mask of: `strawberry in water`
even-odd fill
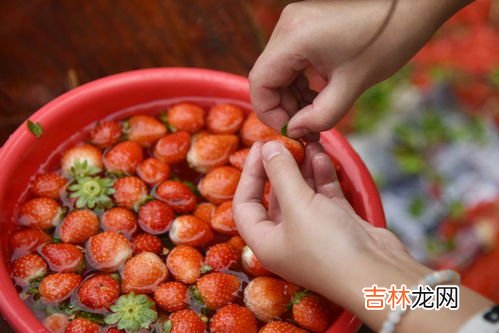
[[[69,149],[64,152],[61,158],[61,168],[65,177],[70,177],[85,176],[97,173],[101,171],[103,167],[102,154],[98,148],[89,144],[82,144]]]
[[[193,213],[193,215],[207,222],[210,222],[215,212],[216,208],[217,207],[213,204],[208,202],[205,202],[198,204],[196,208]]]
[[[234,236],[238,234],[237,228],[234,221],[232,211],[232,201],[227,201],[218,206],[212,219],[210,224],[213,229],[218,232],[229,235]]]
[[[203,263],[203,255],[196,249],[189,246],[180,245],[173,248],[169,254],[166,261],[167,267],[170,272],[176,280],[184,283],[185,284],[193,284],[200,276]]]
[[[204,119],[205,111],[200,107],[194,104],[190,103],[180,103],[169,108],[167,114],[167,123],[177,131],[185,131],[191,133],[195,133],[199,131],[204,127],[205,123]]]
[[[234,105],[228,104],[219,104],[210,108],[208,115],[206,119],[206,124],[207,128],[211,133],[220,134],[234,134],[238,132],[242,126],[245,118],[244,112],[238,107]]]
[[[278,321],[274,321],[265,325],[265,326],[260,329],[259,333],[307,333],[307,331],[297,327],[291,323]]]
[[[64,333],[69,323],[68,317],[66,314],[60,313],[55,313],[45,318],[42,323],[43,325],[49,332],[54,333]]]
[[[46,197],[54,199],[59,199],[60,195],[68,181],[67,179],[54,172],[50,172],[48,173],[38,174],[33,181],[31,185],[31,192],[34,196],[41,197]]]
[[[132,175],[135,174],[136,170],[139,165],[143,160],[143,151],[141,146],[137,143],[133,141],[125,141],[117,144],[107,151],[104,157],[104,164],[107,171],[112,173]]]
[[[186,157],[189,150],[191,138],[189,133],[184,131],[180,131],[175,133],[167,135],[158,140],[154,148],[153,155],[159,160],[163,162],[168,164],[172,164],[177,163],[183,161]]]
[[[44,276],[47,272],[48,268],[47,264],[42,257],[36,254],[28,254],[17,259],[13,262],[12,273],[12,277],[15,281],[17,285],[21,286],[25,286],[29,285],[31,281]]]
[[[158,315],[154,301],[146,295],[138,294],[132,292],[125,295],[121,295],[118,299],[115,304],[110,306],[112,313],[104,318],[104,322],[109,325],[116,325],[121,332],[150,332],[150,325],[158,319]]]
[[[52,237],[50,236],[42,230],[33,228],[26,228],[15,232],[10,238],[10,246],[13,251],[13,256],[15,257],[36,251],[39,246],[52,241]]]
[[[210,319],[210,332],[223,333],[257,333],[258,329],[255,317],[251,311],[245,307],[234,304],[230,304],[218,310],[214,316]]]
[[[99,222],[98,218],[95,213],[89,210],[73,210],[67,215],[60,226],[59,232],[61,240],[67,243],[71,243],[80,244],[85,242],[89,238],[94,235],[98,233],[99,229]]]
[[[273,274],[263,267],[260,262],[254,254],[252,250],[247,246],[245,246],[242,251],[241,258],[242,265],[244,270],[248,273],[253,276],[269,276]]]
[[[206,324],[200,317],[197,313],[189,309],[184,309],[171,314],[168,320],[164,323],[163,328],[163,332],[168,333],[204,333],[206,328]]]
[[[214,235],[210,225],[206,222],[192,215],[183,215],[176,218],[173,222],[170,229],[169,235],[172,242],[177,245],[204,246],[213,240]]]
[[[239,236],[235,236],[231,238],[230,238],[227,243],[228,243],[234,247],[238,252],[240,254],[242,253],[243,249],[246,245],[246,244],[243,239]]]
[[[141,233],[137,235],[132,239],[132,241],[135,255],[141,252],[152,252],[158,255],[162,254],[163,248],[163,244],[160,238],[157,236],[146,233]]]
[[[193,143],[187,155],[187,160],[191,168],[192,168],[201,173],[205,173],[212,168],[224,165],[229,161],[229,156],[236,151],[239,143],[239,139],[236,135],[226,134],[207,134],[196,139]]]
[[[246,146],[250,146],[257,141],[264,142],[271,140],[276,137],[277,133],[271,128],[262,123],[257,117],[255,113],[250,113],[242,126],[240,134],[242,141]]]
[[[131,175],[126,177],[120,178],[115,181],[114,186],[115,193],[114,194],[114,198],[118,206],[125,207],[131,209],[137,210],[138,208],[147,198],[148,193],[146,184],[140,179]]]
[[[90,139],[92,144],[102,149],[110,147],[118,142],[121,136],[122,132],[122,128],[120,124],[114,121],[104,121],[96,124],[90,133]]]
[[[99,325],[94,322],[84,318],[79,317],[71,321],[68,325],[64,333],[100,333],[101,329]]]
[[[301,292],[297,292],[292,299],[292,307],[293,319],[303,328],[314,333],[321,333],[326,331],[331,322],[331,310],[326,301],[317,295],[306,291]]]
[[[170,207],[165,203],[161,201],[157,200],[151,200],[140,207],[139,213],[139,217],[138,222],[142,230],[153,235],[162,234],[168,231],[172,222],[174,218],[174,213]]]
[[[41,296],[42,301],[46,303],[59,303],[70,297],[73,292],[78,286],[81,282],[82,279],[80,275],[73,273],[56,273],[47,276],[42,280],[39,287],[39,291]]]
[[[215,272],[204,275],[197,280],[196,284],[196,288],[194,291],[194,297],[200,299],[206,307],[212,310],[218,309],[236,300],[241,288],[241,281],[234,275],[225,273]]]
[[[149,158],[140,163],[137,169],[137,174],[143,181],[149,185],[155,185],[160,183],[168,179],[170,175],[170,169],[169,165],[155,158]]]
[[[238,263],[240,256],[238,250],[228,243],[220,243],[212,246],[207,250],[205,258],[205,264],[210,268],[215,271],[219,271],[225,269],[233,268]]]
[[[128,121],[128,130],[127,128],[128,139],[137,143],[144,147],[150,146],[158,140],[167,133],[167,129],[165,125],[155,118],[147,115],[136,115],[131,117]]]
[[[62,212],[62,209],[58,202],[50,198],[35,198],[28,201],[21,206],[18,223],[24,226],[32,227],[42,229],[50,229],[57,225],[60,220],[60,216]]]
[[[304,159],[305,155],[305,151],[304,146],[302,142],[285,136],[279,135],[272,139],[273,140],[280,142],[286,149],[288,149],[295,159],[298,165],[301,165]]]
[[[242,170],[249,154],[250,148],[244,148],[232,153],[229,157],[229,163],[236,168],[240,170]]]
[[[154,292],[160,284],[168,278],[168,271],[165,264],[163,262],[160,257],[153,253],[149,252],[141,252],[127,261],[121,273],[122,283],[122,292],[125,293],[133,292],[140,293],[145,293],[149,294]]]
[[[136,214],[132,211],[126,208],[122,207],[114,207],[104,212],[101,218],[101,224],[102,228],[106,231],[111,231],[124,234],[126,237],[130,237],[136,232],[138,223]]]
[[[111,275],[98,273],[85,280],[78,289],[77,294],[80,302],[87,308],[91,310],[109,310],[110,306],[117,300],[120,295],[120,285]]]
[[[205,198],[212,203],[217,205],[232,199],[236,190],[241,174],[239,170],[233,167],[227,166],[222,166],[211,170],[202,178],[198,186],[200,192],[203,196]]]
[[[167,282],[160,285],[158,287],[154,292],[154,298],[159,307],[165,311],[169,312],[173,312],[181,310],[187,307],[188,303],[188,290],[185,284],[177,281],[172,282]]]
[[[86,252],[87,260],[90,266],[96,269],[107,272],[115,271],[132,255],[132,251],[130,243],[123,235],[109,231],[105,231],[91,237],[86,244]]]
[[[196,208],[197,200],[196,195],[192,191],[187,185],[180,181],[173,180],[169,180],[162,183],[157,187],[156,192],[156,197],[160,200],[166,203],[176,213],[182,214],[191,212]]]
[[[81,272],[85,266],[84,256],[82,250],[76,245],[68,243],[50,243],[42,246],[39,250],[40,254],[48,264],[51,271],[58,272]]]

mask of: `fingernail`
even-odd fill
[[[284,147],[278,142],[274,141],[270,141],[270,142],[265,143],[262,148],[262,155],[264,160],[269,161],[276,156],[283,152]]]
[[[300,138],[304,136],[304,135],[308,133],[308,132],[306,129],[302,128],[297,128],[293,129],[288,129],[288,135],[291,137],[296,138]]]

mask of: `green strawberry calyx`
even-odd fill
[[[302,299],[309,295],[310,293],[309,291],[305,289],[306,290],[296,292],[293,296],[291,301],[289,305],[290,309],[293,305],[300,303]]]
[[[104,318],[104,322],[109,325],[117,325],[117,329],[124,330],[128,333],[132,333],[137,332],[142,329],[146,329],[150,327],[150,325],[158,319],[158,313],[153,309],[154,305],[145,295],[137,295],[132,292],[128,294],[120,296],[114,305],[111,305],[110,309],[113,313]]]
[[[87,160],[80,161],[78,160],[72,165],[70,170],[71,174],[75,179],[82,178],[90,176],[94,176],[98,174],[102,171],[100,168],[89,164]]]
[[[87,207],[91,209],[96,208],[108,208],[112,205],[112,201],[110,197],[115,191],[113,187],[114,181],[113,179],[96,176],[88,176],[84,177],[78,177],[73,184],[67,188],[71,192],[70,197],[71,198],[77,199],[75,204],[78,209]]]

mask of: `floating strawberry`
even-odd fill
[[[101,218],[101,224],[103,229],[107,231],[111,231],[124,234],[127,238],[134,234],[137,229],[137,218],[136,214],[132,211],[126,208],[122,207],[114,207],[104,212]]]
[[[303,143],[299,141],[282,135],[279,135],[271,139],[280,142],[284,147],[288,149],[295,159],[298,165],[301,165],[304,159],[305,155],[305,151]]]
[[[146,233],[140,233],[132,239],[134,250],[135,254],[142,252],[152,252],[158,255],[162,254],[163,248],[163,244],[160,238],[157,236]]]
[[[76,245],[68,243],[50,243],[42,246],[39,250],[40,254],[48,264],[51,270],[57,272],[81,272],[85,266],[84,256],[82,250]]]
[[[137,143],[133,141],[125,141],[117,144],[107,151],[104,157],[104,164],[107,171],[113,173],[130,175],[135,174],[137,168],[143,159],[143,151],[141,146]]]
[[[278,321],[273,321],[275,322],[270,322],[260,329],[259,333],[307,333],[307,331],[297,327],[291,323]]]
[[[171,225],[169,235],[172,242],[177,245],[204,246],[213,240],[214,235],[209,224],[203,220],[191,215],[183,215],[176,218]]]
[[[105,324],[112,325],[117,325],[118,329],[128,332],[137,332],[142,330],[140,329],[148,330],[153,322],[157,321],[158,315],[155,309],[155,304],[150,298],[145,295],[137,295],[132,292],[128,294],[120,296],[114,305],[111,305],[110,308],[113,313],[104,318]]]
[[[31,185],[31,193],[38,197],[46,197],[54,199],[59,199],[60,195],[68,181],[67,179],[54,172],[50,172],[48,173],[38,174],[33,181]]]
[[[207,222],[210,222],[217,207],[213,204],[208,202],[204,202],[199,204],[198,204],[194,212],[193,211],[193,215]]]
[[[167,129],[165,125],[155,118],[147,115],[135,115],[130,118],[127,123],[128,127],[127,129],[128,139],[137,143],[144,147],[146,147],[154,143],[167,133]]]
[[[90,131],[91,143],[100,148],[106,148],[110,147],[119,141],[122,133],[122,129],[121,125],[114,121],[104,121],[96,124],[94,128]]]
[[[59,234],[62,241],[68,243],[73,243],[78,244],[83,243],[89,238],[94,235],[98,233],[99,229],[99,222],[98,218],[95,213],[89,210],[73,210],[67,215],[60,226]]]
[[[140,163],[137,169],[137,173],[140,178],[146,183],[150,185],[155,185],[160,183],[168,179],[170,174],[170,167],[165,163],[155,158],[149,158]]]
[[[223,269],[227,269],[232,268],[238,263],[240,255],[238,250],[228,243],[220,243],[212,246],[207,250],[205,258],[205,264],[211,269],[215,271],[219,271]]]
[[[318,296],[307,291],[295,293],[292,302],[293,306],[292,307],[293,319],[303,328],[314,333],[321,333],[326,331],[330,324],[331,311],[326,301]]]
[[[161,201],[157,200],[151,200],[140,207],[139,213],[139,217],[138,222],[142,230],[148,233],[156,235],[161,234],[167,232],[174,218],[174,213],[170,207],[165,203]]]
[[[30,284],[30,282],[45,275],[47,272],[48,268],[47,264],[42,257],[36,254],[28,254],[17,259],[13,262],[12,273],[12,277],[15,281],[17,285],[26,286]]]
[[[225,234],[234,236],[238,234],[237,228],[234,221],[232,211],[232,201],[226,201],[219,206],[216,210],[210,224],[213,229],[218,232]]]
[[[91,237],[86,244],[86,254],[89,265],[96,269],[108,272],[115,271],[132,255],[132,250],[129,242],[123,235],[109,231],[105,231]]]
[[[194,248],[189,246],[181,245],[174,247],[167,257],[166,263],[169,270],[175,279],[186,284],[193,284],[200,276],[203,263],[203,257],[201,253]]]
[[[242,170],[249,154],[250,148],[244,148],[232,153],[229,157],[229,161],[231,165],[240,170]]]
[[[178,311],[183,309],[187,306],[188,296],[188,290],[185,284],[176,281],[174,282],[169,282],[161,284],[154,292],[154,298],[159,307],[165,311],[169,312],[173,312]]]
[[[73,273],[56,273],[46,276],[41,282],[39,288],[40,295],[42,300],[47,303],[59,303],[68,298],[78,286],[81,282],[82,279],[80,275]]]
[[[243,249],[246,245],[246,244],[243,239],[239,236],[235,236],[231,238],[230,238],[227,243],[228,243],[234,247],[238,252],[240,254],[242,253]]]
[[[254,254],[252,250],[247,246],[245,246],[242,251],[241,258],[242,265],[244,270],[248,273],[253,276],[268,276],[273,274],[263,267],[260,262]]]
[[[55,313],[45,318],[42,323],[43,325],[49,332],[54,333],[65,333],[66,327],[68,326],[69,322],[68,317],[66,314],[60,313]]]
[[[162,183],[157,187],[156,192],[156,196],[159,200],[163,201],[169,205],[176,213],[188,213],[192,211],[196,208],[197,200],[196,195],[192,191],[187,185],[180,181],[173,180],[169,180]]]
[[[206,328],[206,324],[200,317],[197,313],[189,309],[184,309],[171,314],[168,320],[164,323],[163,328],[163,333],[204,333]]]
[[[19,219],[18,221],[21,225],[43,229],[49,229],[57,225],[60,219],[60,216],[62,212],[61,206],[54,199],[48,198],[36,198],[28,201],[21,206]]]
[[[101,329],[99,325],[94,322],[87,319],[83,318],[80,317],[73,320],[69,323],[64,333],[100,333]]]
[[[184,131],[180,131],[175,133],[167,135],[158,140],[154,148],[153,155],[159,160],[163,162],[168,164],[172,164],[177,163],[183,161],[186,157],[189,150],[191,137],[189,133]]]
[[[180,103],[169,108],[167,114],[167,121],[170,126],[176,131],[185,131],[191,133],[195,133],[202,129],[205,123],[204,118],[205,114],[204,110],[200,107],[194,104],[188,103]]]
[[[19,255],[23,255],[27,253],[34,252],[40,245],[51,242],[52,240],[51,236],[50,236],[42,230],[33,228],[26,228],[18,231],[13,234],[9,239],[11,248],[14,252],[13,256],[18,257]]]
[[[160,257],[153,253],[149,252],[141,252],[127,261],[121,273],[122,281],[122,292],[127,293],[131,292],[142,293],[153,293],[161,282],[167,279],[168,275],[168,271],[165,264],[163,262]]]
[[[114,180],[98,176],[87,176],[85,177],[77,177],[73,183],[67,189],[71,192],[69,197],[76,200],[75,207],[79,209],[87,208],[91,209],[98,208],[108,208],[113,205],[110,197],[115,191],[113,187]]]
[[[242,141],[246,146],[251,146],[253,143],[258,141],[263,142],[268,141],[273,139],[277,134],[273,129],[263,124],[257,117],[255,113],[250,113],[243,125],[240,133]]]
[[[194,297],[200,299],[207,308],[214,310],[218,309],[236,300],[241,288],[241,281],[234,275],[225,273],[215,272],[204,275],[198,279],[194,293]]]
[[[218,205],[225,201],[232,200],[238,184],[241,174],[239,170],[233,167],[227,166],[221,166],[209,171],[200,182],[198,186],[200,192],[203,196],[205,198],[212,203]]]
[[[116,180],[114,184],[114,191],[115,189],[114,198],[117,205],[131,209],[137,210],[138,208],[147,198],[148,193],[146,184],[140,179],[136,177],[132,176],[128,176]]]
[[[257,326],[257,322],[253,313],[245,307],[234,304],[230,304],[225,306],[217,311],[210,321],[210,332],[219,333],[257,333],[258,329]]]
[[[236,135],[224,134],[208,134],[196,139],[193,143],[187,155],[187,160],[191,168],[193,168],[199,172],[204,173],[213,168],[226,164],[229,160],[229,156],[236,151],[239,143],[239,139]]]
[[[111,275],[105,274],[96,274],[87,279],[82,283],[77,292],[79,300],[84,306],[91,310],[96,310],[100,311],[109,310],[110,306],[117,300],[120,295],[120,285]]]
[[[211,108],[206,119],[206,124],[208,131],[218,134],[233,134],[237,133],[242,126],[245,118],[244,112],[238,107],[234,105],[228,104],[220,104]]]
[[[82,144],[69,149],[64,152],[61,158],[61,165],[64,176],[81,177],[90,175],[94,175],[102,171],[103,166],[101,150],[89,144]]]

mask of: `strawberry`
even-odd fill
[[[64,333],[67,326],[68,326],[69,322],[68,317],[66,314],[60,313],[55,313],[43,319],[43,325],[49,332],[54,333]]]
[[[89,210],[73,210],[67,215],[60,226],[59,233],[62,241],[68,243],[77,243],[75,244],[83,243],[89,238],[94,235],[98,233],[99,229],[99,222],[98,218],[95,213]]]
[[[82,279],[80,275],[73,273],[56,273],[46,276],[41,282],[39,286],[39,290],[42,300],[46,303],[59,303],[68,298],[78,286],[81,282]]]
[[[167,114],[167,120],[169,125],[173,127],[177,131],[185,131],[191,133],[195,133],[199,131],[203,128],[205,123],[204,119],[205,111],[200,107],[196,105],[189,103],[180,103],[169,108]]]
[[[191,138],[189,133],[184,131],[180,131],[175,133],[167,135],[158,140],[155,146],[153,151],[154,157],[163,162],[168,164],[172,164],[177,163],[182,161],[186,158],[190,145]]]
[[[291,323],[278,321],[274,321],[265,325],[265,326],[260,329],[259,333],[307,333],[307,331],[297,327]]]
[[[104,163],[105,167],[108,172],[122,174],[126,174],[130,175],[135,174],[137,168],[143,159],[143,151],[141,146],[137,143],[133,141],[125,141],[117,144],[107,151],[104,157]]]
[[[187,213],[192,211],[196,208],[197,200],[196,196],[188,186],[180,181],[170,180],[162,183],[157,187],[156,192],[156,197],[160,200],[165,202],[172,208],[175,213]]]
[[[117,300],[120,295],[120,285],[111,275],[98,273],[85,280],[78,289],[77,294],[80,302],[86,307],[91,310],[109,310],[110,306]]]
[[[229,157],[229,163],[236,168],[240,170],[244,169],[243,168],[250,151],[250,148],[244,148],[232,153]]]
[[[288,149],[295,159],[298,165],[301,165],[304,159],[305,155],[305,151],[304,146],[302,142],[285,136],[279,135],[271,139],[279,142],[287,149]]]
[[[136,115],[131,117],[128,121],[128,130],[127,128],[128,139],[137,143],[144,147],[150,146],[167,133],[167,129],[165,125],[155,118],[147,115]]]
[[[232,200],[238,184],[241,174],[241,173],[238,169],[228,166],[223,166],[210,170],[201,180],[198,186],[200,193],[209,201],[214,204],[220,204],[225,201]]]
[[[141,252],[127,261],[121,273],[122,281],[122,292],[125,293],[133,292],[140,293],[153,293],[159,285],[168,278],[168,270],[160,257],[153,253],[149,252]]]
[[[234,304],[230,304],[218,310],[214,316],[210,319],[210,332],[217,333],[257,333],[258,329],[255,317],[251,311],[245,307]]]
[[[243,249],[246,245],[246,244],[243,239],[239,236],[235,236],[231,238],[230,238],[227,243],[228,243],[234,247],[236,250],[237,248],[238,253],[241,254]]]
[[[206,325],[197,313],[192,310],[188,309],[184,309],[171,314],[168,320],[164,323],[163,328],[163,333],[205,333]]]
[[[131,256],[132,252],[131,246],[128,240],[123,235],[110,231],[105,231],[91,237],[90,237],[86,245],[86,254],[89,265],[94,268],[103,271],[109,271],[107,272],[115,271]]]
[[[67,183],[67,179],[54,172],[39,174],[34,178],[31,187],[31,193],[38,197],[46,197],[54,199],[58,199],[62,191]]]
[[[331,311],[326,301],[317,295],[305,291],[303,292],[297,292],[292,299],[292,307],[293,319],[303,328],[314,333],[321,333],[326,331],[330,324]]]
[[[250,281],[244,292],[244,304],[255,314],[256,318],[264,322],[268,322],[281,316],[286,312],[287,307],[296,291],[299,291],[298,287],[281,279],[269,277],[258,277]]]
[[[137,218],[136,214],[132,211],[126,208],[122,207],[114,207],[104,212],[101,218],[101,224],[103,229],[107,231],[111,231],[124,234],[127,238],[134,234],[137,229]]]
[[[61,166],[64,176],[68,177],[71,176],[85,176],[85,175],[97,173],[102,170],[103,166],[102,155],[101,151],[97,148],[89,144],[81,144],[83,145],[76,146],[69,149],[64,152],[61,158]]]
[[[42,246],[39,250],[40,254],[48,264],[51,270],[57,272],[81,272],[85,266],[84,255],[80,248],[73,244],[67,243],[50,243]]]
[[[17,285],[23,286],[27,286],[33,280],[43,276],[47,273],[48,266],[47,265],[43,258],[36,254],[28,254],[17,259],[13,262],[12,277],[15,281]]]
[[[157,236],[146,233],[140,233],[132,239],[134,250],[135,254],[142,252],[152,252],[158,255],[162,254],[163,248],[163,244],[160,238]]]
[[[140,207],[139,213],[139,217],[138,222],[141,229],[148,233],[157,235],[167,232],[174,218],[174,213],[170,207],[162,201],[156,200],[151,200]]]
[[[122,128],[120,124],[114,121],[104,121],[96,124],[93,128],[90,133],[90,140],[92,144],[102,149],[110,147],[118,142],[121,136],[122,132]]]
[[[237,228],[234,221],[232,211],[232,201],[227,201],[218,206],[212,219],[210,224],[213,229],[218,232],[225,234],[234,236],[238,234]]]
[[[262,198],[262,205],[267,209],[269,209],[270,194],[271,190],[270,182],[268,181],[266,181],[264,187],[264,192]]]
[[[208,202],[204,202],[197,205],[196,209],[194,210],[193,215],[207,222],[210,222],[217,207],[213,204]]]
[[[147,198],[148,193],[146,184],[140,179],[136,177],[131,176],[127,176],[116,180],[114,184],[114,191],[115,189],[114,198],[117,205],[131,209],[137,209]]]
[[[48,198],[36,198],[28,201],[21,206],[19,219],[18,221],[21,225],[43,229],[49,229],[58,224],[62,210],[60,205],[54,199]]]
[[[115,304],[110,306],[112,313],[104,318],[104,322],[109,325],[116,325],[119,330],[125,330],[121,332],[149,332],[154,330],[151,327],[152,323],[158,319],[158,315],[154,301],[148,296],[131,292],[131,293],[125,295],[121,295],[118,299]]]
[[[160,183],[168,179],[170,174],[170,168],[167,163],[162,162],[155,158],[149,158],[140,163],[137,169],[137,173],[140,178],[146,183],[150,185],[155,185]]]
[[[233,134],[237,133],[242,126],[245,118],[244,112],[238,107],[234,105],[226,104],[219,104],[211,108],[206,119],[206,124],[208,131],[218,134]]]
[[[245,121],[241,129],[240,135],[243,143],[247,146],[251,146],[254,142],[261,141],[263,142],[271,140],[277,135],[275,131],[271,128],[263,124],[257,117],[255,113],[250,113],[250,114]]]
[[[189,246],[181,245],[174,247],[167,257],[166,262],[168,269],[175,279],[186,284],[193,284],[200,276],[203,263],[203,257],[201,253],[194,248]]]
[[[19,255],[23,255],[27,253],[34,252],[40,245],[51,242],[52,238],[48,234],[43,231],[39,229],[31,228],[26,228],[18,231],[13,234],[9,239],[10,243],[10,248],[14,251],[13,256],[18,257]]]
[[[159,307],[165,311],[169,312],[173,312],[181,310],[187,307],[188,293],[188,289],[183,283],[175,281],[176,282],[170,282],[164,283],[158,286],[154,293],[154,298]]]
[[[201,276],[196,283],[195,297],[199,296],[200,300],[204,303],[206,307],[212,310],[218,309],[236,300],[237,297],[241,288],[241,281],[234,275],[225,273],[215,272]]]
[[[172,242],[177,245],[203,246],[212,241],[214,236],[212,231],[208,223],[192,215],[185,215],[175,218],[170,229],[169,235]]]
[[[219,166],[221,166],[228,163],[230,154],[234,153],[237,149],[239,143],[239,139],[236,135],[224,134],[208,134],[196,139],[192,144],[187,156],[187,160],[191,168],[192,168],[199,172],[204,173],[213,168]]]
[[[84,318],[79,317],[71,321],[68,325],[65,331],[65,333],[100,333],[101,329],[99,325],[94,322]]]
[[[245,246],[242,251],[241,258],[242,265],[244,270],[248,273],[253,276],[268,276],[273,274],[263,267],[260,262],[254,254],[252,250],[247,246]]]
[[[219,271],[223,269],[228,269],[234,267],[238,263],[239,259],[239,254],[238,250],[228,243],[220,243],[210,247],[207,251],[205,258],[205,264],[215,271]]]
[[[112,328],[108,328],[106,332],[107,333],[126,333],[126,331],[125,330],[121,330],[115,327],[110,327]]]

